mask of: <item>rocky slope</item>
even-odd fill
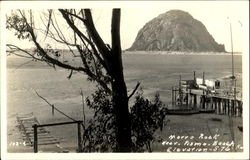
[[[139,31],[134,43],[128,50],[133,51],[181,51],[204,52],[204,51],[209,52],[224,52],[225,50],[224,45],[218,44],[214,39],[209,33],[204,25],[199,21],[193,18],[189,13],[179,10],[172,10],[162,14],[145,24],[143,28]]]

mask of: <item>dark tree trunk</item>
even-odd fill
[[[112,100],[115,113],[116,132],[117,150],[119,152],[130,152],[131,150],[132,145],[131,136],[131,123],[128,106],[128,101],[127,88],[124,79],[122,61],[122,57],[117,55],[121,55],[121,50],[117,50],[115,51],[117,52],[112,54],[117,56],[112,57],[113,60],[111,72],[112,70],[112,77],[113,79],[111,83],[112,87]]]
[[[128,107],[128,102],[126,84],[125,86],[124,80],[120,79],[116,79],[112,84],[113,108],[114,106],[115,111],[116,131],[117,151],[120,152],[130,152],[131,150],[132,143],[131,140],[131,125]]]
[[[116,135],[117,147],[117,151],[120,152],[130,152],[131,150],[132,145],[131,134],[131,122],[128,107],[128,101],[127,88],[124,79],[122,61],[122,56],[120,38],[120,9],[114,9],[112,15],[112,26],[111,30],[112,40],[112,46],[110,63],[111,67],[110,69],[111,73],[112,81],[111,83],[112,87],[112,96],[113,106],[115,110]]]

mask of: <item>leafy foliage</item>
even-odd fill
[[[83,152],[110,152],[115,150],[116,148],[115,132],[116,130],[114,122],[114,110],[112,106],[112,102],[110,96],[100,89],[93,94],[91,98],[87,98],[86,102],[89,107],[94,110],[94,115],[92,119],[88,123],[88,127],[85,128],[84,138],[84,145]],[[163,128],[163,121],[165,117],[166,109],[160,99],[159,94],[156,94],[153,101],[151,101],[143,97],[143,90],[137,93],[134,104],[131,109],[130,118],[131,116],[131,126],[133,145],[132,151],[135,152],[152,151],[151,146],[151,142],[155,141],[160,139],[154,135],[155,131]]]
[[[15,31],[15,35],[16,35],[18,39],[27,39],[31,36],[30,35],[28,31],[30,30],[30,26],[28,25],[27,24],[26,19],[22,17],[17,14],[12,14],[12,16],[7,17],[6,28],[9,29],[14,29]]]
[[[109,95],[101,89],[98,89],[92,96],[90,99],[89,96],[86,100],[87,106],[94,110],[94,115],[92,119],[88,121],[88,126],[85,128],[83,138],[83,147],[84,145],[83,151],[86,152],[109,152],[114,151],[116,146],[115,133],[114,114],[114,110],[112,106],[111,99]]]
[[[163,123],[166,113],[166,108],[164,108],[164,105],[160,99],[160,95],[157,93],[155,96],[153,101],[151,101],[143,97],[143,93],[142,90],[138,93],[137,93],[135,102],[132,108],[131,109],[131,113],[132,125],[131,123],[132,131],[132,136],[134,151],[141,152],[147,150],[150,152],[152,151],[151,146],[151,142],[158,140],[160,140],[160,137],[156,137],[154,134],[156,130],[161,129],[161,131],[163,127]]]

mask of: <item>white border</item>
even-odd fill
[[[1,155],[3,159],[13,160],[17,159],[30,160],[39,159],[37,160],[56,159],[60,159],[62,160],[71,159],[136,159],[202,159],[248,159],[249,153],[249,108],[249,66],[249,23],[243,25],[245,36],[242,42],[246,42],[245,47],[243,53],[243,65],[242,69],[244,74],[243,77],[243,92],[244,106],[243,120],[244,130],[243,134],[244,140],[244,153],[127,153],[129,154],[121,153],[62,153],[58,154],[54,153],[39,153],[35,154],[31,153],[7,153],[7,143],[6,114],[7,116],[6,101],[7,92],[6,87],[6,61],[5,48],[6,36],[4,30],[4,28],[1,28],[1,85]],[[161,7],[167,3],[176,3],[173,1],[154,1],[153,3],[149,1],[142,2],[142,1],[84,1],[76,1],[68,2],[64,1],[60,2],[56,1],[47,1],[43,2],[37,1],[33,2],[25,1],[5,1],[1,3],[1,24],[5,24],[5,13],[10,9],[18,9],[16,8],[30,9],[30,6],[37,9],[51,8],[51,9],[60,7],[63,8],[76,8],[83,7],[78,4],[80,3],[84,4],[84,7],[95,8],[105,8],[118,7],[139,8]],[[246,16],[246,22],[250,22],[248,20],[249,12]],[[202,3],[202,1],[199,1],[195,3]],[[249,4],[247,0],[245,5]],[[212,3],[216,1],[211,1]],[[6,25],[1,25],[3,27]]]
[[[6,128],[7,125],[6,120],[7,113],[6,111],[7,103],[6,105],[7,99],[7,91],[6,87],[7,87],[6,81],[7,83],[6,76],[6,54],[5,56],[6,46],[5,44],[6,40],[6,33],[5,33],[3,28],[2,27],[4,26],[6,17],[2,15],[4,15],[3,2],[1,2],[0,10],[1,18],[1,23],[0,21],[1,27],[0,33],[1,37],[1,52],[2,54],[0,55],[1,65],[1,86],[0,84],[1,92],[1,158],[4,157],[7,151],[6,148],[7,144],[6,140],[7,135]]]

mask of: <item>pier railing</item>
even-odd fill
[[[64,125],[77,123],[77,127],[78,137],[77,135],[78,141],[78,151],[81,151],[82,147],[82,143],[81,130],[81,126],[83,122],[84,121],[73,121],[69,122],[65,122],[57,123],[45,124],[39,125],[35,124],[32,126],[34,131],[34,138],[33,145],[34,153],[37,153],[38,151],[38,134],[37,129],[40,127],[48,127],[55,126]]]

